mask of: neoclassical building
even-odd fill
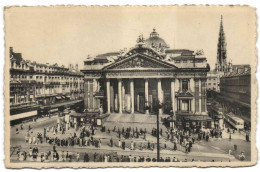
[[[104,113],[127,113],[131,114],[135,113],[158,114],[169,114],[173,112],[176,117],[181,121],[189,121],[186,125],[209,125],[210,119],[207,114],[206,95],[206,87],[207,73],[210,69],[205,57],[196,57],[194,51],[183,49],[171,49],[154,29],[149,38],[145,40],[140,36],[137,41],[137,45],[131,49],[118,52],[113,52],[99,55],[93,58],[89,57],[84,63],[85,68],[80,71],[84,73],[85,89],[84,102],[86,111],[98,111],[101,107]]]

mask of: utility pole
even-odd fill
[[[157,162],[159,162],[160,156],[160,147],[159,134],[159,110],[158,108],[157,119]]]

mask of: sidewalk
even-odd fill
[[[131,150],[127,148],[124,150],[120,148],[116,147],[111,147],[107,145],[103,145],[102,148],[97,148],[93,146],[87,147],[81,147],[77,146],[71,147],[67,147],[66,151],[68,151],[74,153],[81,152],[81,153],[85,152],[92,153],[96,152],[98,153],[105,154],[111,152],[116,152],[120,155],[144,156],[156,157],[157,153],[157,149],[151,150],[142,150],[142,151],[138,149],[136,150]],[[205,159],[219,159],[225,161],[232,160],[232,161],[236,160],[234,156],[229,156],[228,154],[206,153],[196,152],[184,153],[180,151],[161,150],[160,152],[160,156],[163,157],[169,157],[169,155],[172,159],[173,157],[177,157],[184,160],[185,159],[194,159],[198,160]],[[52,150],[52,146],[48,146],[38,145],[34,145],[39,147],[39,152],[46,151]],[[57,151],[64,151],[63,147],[56,147]],[[26,148],[22,147],[21,151],[29,151],[29,149],[27,146]],[[12,159],[14,158],[15,160],[16,154]],[[33,147],[35,146],[30,146]]]

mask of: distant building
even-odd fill
[[[217,47],[217,61],[215,65],[215,69],[214,69],[207,73],[207,91],[219,93],[220,91],[219,85],[220,81],[220,79],[224,74],[225,72],[229,72],[232,66],[231,62],[227,63],[227,53],[226,44],[227,46],[224,30],[223,22],[223,18],[221,15],[220,27],[219,31],[219,35]]]
[[[211,71],[207,73],[207,91],[211,91],[220,92],[219,84],[220,82],[220,76],[221,78],[224,74],[224,72]]]
[[[219,96],[222,100],[222,101],[226,108],[227,108],[235,114],[241,117],[246,123],[248,127],[250,127],[251,121],[251,70],[250,65],[233,65],[232,67],[232,71],[227,73],[222,77],[220,79],[220,96]]]
[[[47,63],[48,64],[42,64],[35,62],[24,60],[21,53],[15,53],[12,47],[10,47],[10,113],[12,122],[21,121],[22,119],[41,114],[46,114],[52,111],[58,111],[58,108],[63,109],[65,105],[68,106],[75,104],[78,100],[82,100],[84,96],[84,78],[83,74],[79,71],[77,66],[74,68],[71,64],[68,69],[63,66],[58,66],[58,64],[51,65]]]
[[[227,56],[226,44],[227,45],[225,36],[223,22],[223,18],[221,14],[221,19],[220,26],[218,42],[217,47],[217,61],[215,69],[215,71],[221,72],[225,72],[228,71]]]

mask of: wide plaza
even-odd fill
[[[125,157],[130,158],[134,163],[134,158],[144,157],[144,159],[151,158],[156,158],[157,154],[156,137],[152,134],[152,130],[156,128],[156,116],[137,113],[135,114],[120,114],[111,114],[104,122],[102,127],[95,127],[94,136],[90,131],[90,135],[85,139],[90,139],[91,137],[99,142],[101,142],[100,145],[86,145],[60,146],[55,145],[56,149],[59,154],[67,154],[71,155],[71,159],[65,158],[65,160],[61,158],[54,160],[46,160],[43,162],[56,161],[84,161],[84,157],[87,153],[90,161],[94,161],[94,153],[95,154],[102,158],[95,161],[104,161],[104,156],[113,155],[115,154],[119,157]],[[176,159],[180,161],[239,161],[240,152],[244,152],[247,161],[250,161],[251,151],[250,142],[246,142],[244,133],[235,132],[231,134],[233,139],[228,138],[230,135],[225,128],[223,131],[222,138],[214,138],[210,137],[208,141],[204,139],[198,140],[198,135],[195,133],[191,133],[189,137],[196,138],[190,152],[186,152],[184,146],[177,142],[177,150],[174,152],[174,144],[172,140],[167,137],[167,129],[160,121],[160,156],[165,160],[168,156],[171,160]],[[40,132],[42,136],[45,128],[51,130],[46,132],[46,137],[64,139],[77,135],[79,138],[82,127],[77,129],[71,128],[63,134],[59,130],[56,134],[51,131],[53,127],[57,126],[57,119],[62,117],[56,116],[50,117],[52,118],[47,117],[39,119],[35,122],[24,123],[22,131],[19,124],[11,128],[11,161],[20,161],[17,152],[28,152],[37,146],[40,155],[53,150],[54,144],[46,143],[45,139],[41,142],[29,143],[25,141],[29,126],[31,129],[29,133],[30,137],[37,137]],[[146,134],[141,134],[137,137],[131,134],[129,138],[126,138],[122,133],[120,137],[117,131],[127,130],[128,127],[139,132],[146,131]],[[27,158],[26,161],[43,161],[41,158],[31,159]],[[120,139],[120,142],[125,142],[125,149],[118,145]],[[113,148],[111,145],[111,140],[113,140]],[[148,141],[150,145],[154,145],[154,147],[150,146],[148,147]],[[134,142],[134,149],[131,148],[131,144],[133,145]],[[236,151],[234,146],[235,144],[237,146]],[[88,123],[86,126],[90,126]]]

